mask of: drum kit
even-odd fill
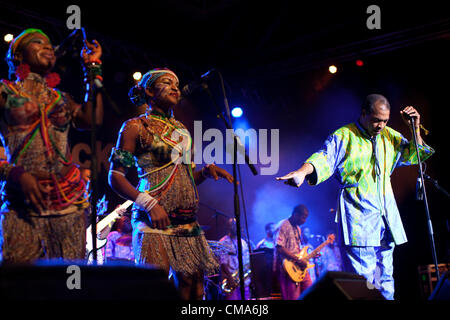
[[[222,289],[221,277],[219,273],[215,274],[205,275],[204,280],[205,296],[205,300],[223,300],[226,293]],[[219,241],[208,240],[207,241],[217,260],[219,262],[222,255],[226,255],[234,249],[225,244]]]

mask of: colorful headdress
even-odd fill
[[[173,75],[179,82],[178,78],[174,72],[169,69],[165,68],[156,68],[149,71],[145,74],[144,74],[142,78],[139,82],[138,85],[145,89],[146,89],[150,88],[153,83],[160,77],[165,74],[169,74]]]

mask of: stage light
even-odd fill
[[[329,72],[333,74],[337,72],[337,67],[333,65],[332,64],[329,68]]]
[[[4,37],[4,41],[8,43],[12,41],[14,38],[15,37],[11,34],[6,34]]]
[[[242,116],[243,115],[243,111],[241,107],[234,107],[231,112],[231,113],[234,118],[238,118]]]
[[[358,67],[361,67],[365,64],[364,63],[362,60],[358,60],[357,59],[356,64]]]
[[[133,79],[137,81],[141,80],[142,76],[142,73],[140,72],[135,72],[133,75]]]

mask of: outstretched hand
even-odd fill
[[[205,170],[205,174],[217,181],[219,178],[223,178],[227,180],[228,182],[233,183],[234,179],[232,175],[228,173],[225,169],[219,167],[214,164],[212,164],[203,168],[202,170]]]
[[[284,176],[275,178],[278,180],[284,180],[285,184],[299,188],[297,187],[299,187],[303,184],[306,177],[311,174],[315,172],[313,171],[315,170],[313,165],[309,163],[304,163],[299,169],[291,172]]]
[[[298,171],[293,171],[285,175],[285,176],[275,178],[278,180],[284,180],[284,183],[291,186],[299,188],[303,183],[305,179],[305,174],[301,171],[296,170]]]

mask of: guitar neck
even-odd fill
[[[331,241],[327,240],[324,242],[315,249],[309,254],[306,256],[305,260],[309,260],[315,256],[316,256],[318,252],[320,252],[323,248],[324,247]]]
[[[97,232],[98,232],[102,230],[116,219],[117,219],[118,215],[117,212],[113,212],[99,222],[97,224]]]
[[[118,218],[118,211],[121,209],[125,209],[129,207],[133,202],[134,201],[128,200],[126,202],[121,205],[116,209],[112,212],[106,217],[99,222],[97,224],[97,232],[101,231],[102,230],[111,223]]]

